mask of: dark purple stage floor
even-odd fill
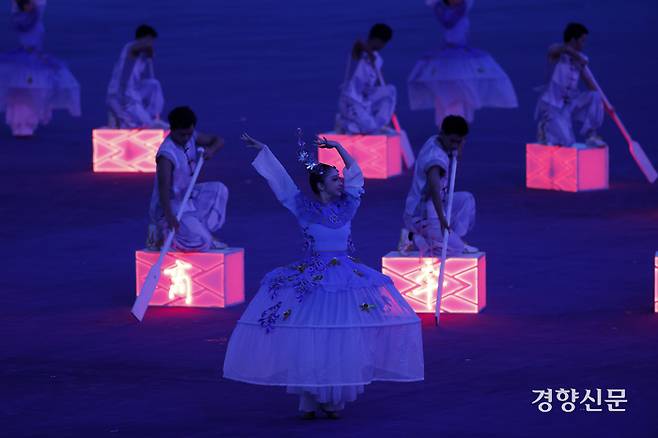
[[[340,422],[297,420],[296,399],[279,388],[258,387],[222,380],[221,371],[227,339],[244,306],[223,310],[151,309],[141,325],[128,313],[134,297],[134,251],[144,243],[147,205],[154,178],[148,175],[95,175],[91,173],[91,129],[105,123],[104,95],[112,63],[136,25],[146,20],[159,30],[157,69],[170,107],[189,103],[200,116],[199,129],[222,134],[228,146],[205,170],[204,179],[222,179],[230,189],[229,218],[221,238],[246,250],[246,280],[249,299],[268,270],[298,257],[301,239],[291,215],[281,207],[249,164],[253,154],[237,141],[243,129],[268,142],[303,185],[304,172],[294,164],[295,128],[315,133],[331,128],[347,47],[375,21],[386,21],[396,29],[394,39],[384,53],[386,78],[399,87],[399,116],[416,149],[434,132],[431,112],[410,112],[406,98],[405,79],[416,59],[438,39],[438,27],[422,1],[197,1],[191,7],[172,1],[99,0],[76,5],[53,1],[47,12],[47,50],[66,60],[82,85],[83,118],[59,114],[31,140],[14,140],[4,124],[0,130],[0,211],[3,252],[0,288],[4,309],[0,323],[0,429],[2,436],[362,436],[523,437],[658,436],[655,395],[658,390],[658,318],[653,313],[653,256],[658,247],[658,187],[646,184],[609,119],[602,133],[611,145],[611,190],[602,192],[574,194],[525,190],[524,185],[524,143],[534,139],[534,88],[545,80],[544,50],[559,37],[566,21],[581,20],[591,29],[588,51],[591,67],[631,131],[658,164],[655,122],[656,15],[654,2],[479,0],[472,14],[472,45],[490,51],[513,79],[521,104],[517,110],[479,111],[459,174],[458,189],[473,191],[478,201],[478,223],[469,241],[488,252],[488,307],[477,316],[446,315],[440,329],[424,318],[426,381],[415,384],[372,383],[358,401],[348,406]],[[379,269],[381,256],[395,247],[401,222],[401,210],[411,177],[407,174],[387,181],[368,181],[362,207],[354,222],[354,238],[363,261]],[[546,415],[533,406],[533,389],[624,388],[627,393],[626,413],[561,412],[558,404]],[[2,51],[13,47],[5,13],[0,19]]]

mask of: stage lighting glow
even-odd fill
[[[205,252],[170,252],[166,255],[163,265],[163,271],[150,304],[156,306],[216,307],[222,308],[244,302],[244,250],[240,248],[229,248],[225,250],[216,250]],[[136,290],[138,295],[142,285],[151,267],[157,260],[160,252],[142,250],[136,252]]]
[[[321,133],[318,137],[325,137],[329,140],[338,141],[350,153],[357,162],[362,170],[365,179],[386,179],[400,174],[402,170],[401,136],[396,132],[385,135],[373,135]],[[318,148],[318,161],[334,166],[342,173],[344,165],[337,151],[330,149]]]
[[[573,147],[549,146],[538,144],[526,144],[526,187],[531,188],[573,192],[607,189],[609,185],[608,147]]]
[[[168,135],[168,131],[160,129],[94,129],[92,133],[93,155],[93,172],[139,172],[154,173],[156,169],[155,155],[164,138]]]
[[[382,272],[391,278],[396,287],[411,306],[418,313],[433,313],[435,309],[440,262],[438,258],[426,257],[419,257],[417,253],[413,253],[403,256],[397,252],[389,252],[382,260]],[[449,257],[447,261],[440,310],[446,313],[479,313],[486,305],[486,256],[483,252],[455,257]]]

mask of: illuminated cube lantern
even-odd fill
[[[160,145],[168,134],[168,130],[156,129],[94,129],[92,133],[93,153],[93,172],[148,172],[152,173],[156,171],[155,155]]]
[[[166,255],[157,287],[149,305],[164,306],[207,307],[216,307],[221,308],[237,304],[243,303],[245,299],[244,280],[244,250],[240,248],[230,248],[223,250],[214,250],[206,252],[170,252]],[[144,250],[136,252],[136,291],[137,296],[150,269],[159,257],[159,252]]]
[[[400,174],[402,170],[401,137],[396,131],[389,134],[373,135],[345,134],[337,134],[330,132],[319,134],[319,136],[341,143],[357,162],[361,168],[365,178],[374,179],[386,179]],[[334,166],[342,172],[344,165],[338,153],[332,149],[318,148],[318,161]]]
[[[411,253],[402,256],[399,252],[389,252],[382,260],[382,272],[391,278],[395,286],[410,305],[418,313],[434,313],[437,299],[437,290],[440,262],[437,257],[419,257],[418,253]],[[455,257],[448,257],[446,265],[440,310],[443,313],[479,313],[486,305],[486,254],[481,252]]]
[[[658,252],[656,252],[654,260],[654,275],[655,279],[654,292],[654,312],[658,313]]]
[[[581,143],[572,147],[550,146],[539,144],[526,144],[526,187],[531,188],[573,192],[607,189],[609,185],[608,147],[587,147]]]

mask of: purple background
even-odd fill
[[[426,432],[450,437],[611,436],[656,437],[658,433],[656,413],[658,321],[653,313],[653,255],[658,246],[656,187],[645,183],[613,124],[607,119],[602,133],[611,145],[611,190],[576,194],[525,190],[524,185],[524,144],[534,139],[534,88],[545,80],[545,47],[560,39],[564,23],[578,19],[592,31],[587,49],[592,69],[634,136],[658,164],[655,136],[656,8],[654,1],[572,0],[540,1],[508,0],[476,2],[472,15],[471,45],[490,51],[511,77],[521,102],[519,109],[478,111],[459,171],[458,189],[473,191],[478,201],[478,224],[468,240],[488,252],[488,308],[477,316],[446,315],[440,329],[424,318],[426,381],[415,384],[374,383],[345,412],[341,422],[297,420],[296,399],[279,388],[250,386],[220,379],[227,338],[244,306],[223,310],[151,309],[142,325],[128,313],[134,297],[134,251],[143,245],[152,175],[95,175],[91,173],[91,130],[105,123],[104,96],[112,64],[138,24],[146,21],[158,29],[156,70],[164,88],[168,110],[179,104],[191,105],[200,116],[199,129],[225,136],[228,146],[206,167],[203,179],[222,179],[231,190],[228,221],[220,237],[246,249],[247,299],[253,296],[264,273],[299,256],[301,239],[294,221],[248,164],[254,155],[237,141],[242,130],[269,143],[304,187],[304,171],[294,163],[295,127],[316,133],[332,128],[338,88],[351,42],[378,20],[393,25],[396,35],[384,52],[386,79],[399,87],[399,117],[416,149],[435,131],[432,111],[410,112],[404,82],[418,56],[439,43],[439,26],[422,1],[365,0],[361,1],[158,1],[98,0],[87,2],[52,1],[46,13],[46,50],[66,61],[82,85],[83,116],[78,120],[60,112],[30,140],[13,139],[5,125],[0,128],[0,233],[3,249],[0,289],[3,304],[0,325],[0,422],[4,436],[323,436],[407,436]],[[395,248],[410,174],[386,181],[367,181],[365,200],[352,226],[362,261],[378,269],[381,256]],[[625,388],[629,400],[626,413],[562,413],[558,404],[549,415],[538,412],[531,389],[560,388]],[[0,50],[15,47],[5,14],[0,17]]]

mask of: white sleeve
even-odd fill
[[[158,150],[156,154],[156,161],[161,157],[168,159],[172,164],[175,170],[179,165],[175,152],[171,148],[169,142],[165,142]]]
[[[299,193],[299,190],[283,166],[267,146],[265,146],[260,151],[252,163],[252,165],[258,173],[266,179],[270,187],[279,201],[294,214],[297,215],[296,210],[296,197]]]
[[[372,83],[373,66],[364,58],[358,61],[357,66],[351,78],[352,88],[356,94],[359,100],[364,100],[369,93],[369,89],[372,88]]]
[[[430,168],[436,166],[440,167],[444,172],[447,172],[449,167],[449,162],[450,160],[447,154],[442,150],[435,148],[432,152],[424,164],[423,168],[423,172],[427,174]]]
[[[350,167],[346,167],[343,171],[344,181],[344,190],[349,194],[355,197],[359,198],[364,191],[363,187],[364,185],[364,179],[362,171],[355,160]]]

